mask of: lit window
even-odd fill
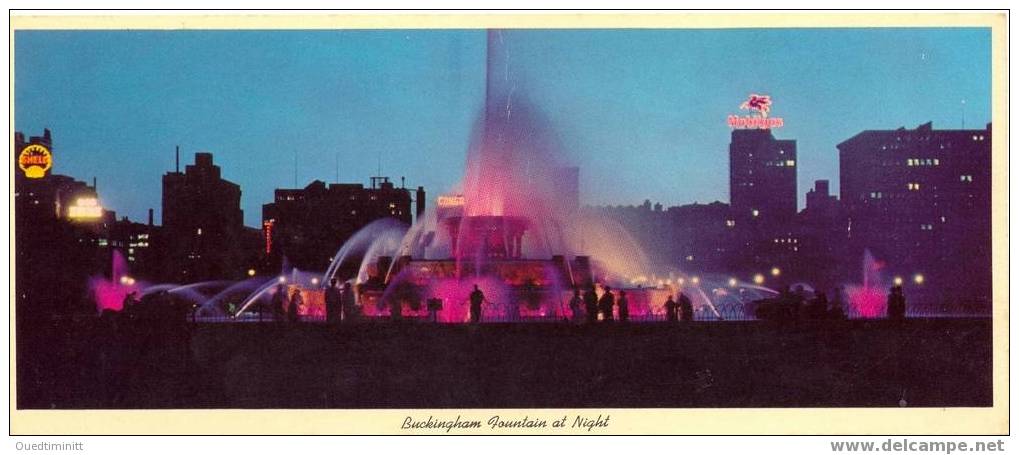
[[[939,159],[935,158],[933,161],[933,164],[936,166],[940,165],[939,164]]]
[[[733,220],[726,220],[725,224],[726,224],[727,227],[734,227],[735,223],[735,221]]]
[[[972,182],[972,175],[960,175],[960,181],[965,182]]]
[[[755,210],[752,210],[752,216],[754,217],[758,217],[759,215],[759,211],[757,209],[753,209]]]
[[[200,228],[197,228],[197,232],[196,230],[197,235],[202,235],[202,228],[198,227]]]
[[[795,160],[787,160],[785,163],[786,166],[795,166]]]
[[[913,166],[914,164],[914,160],[912,159],[908,159],[907,162],[907,166]]]

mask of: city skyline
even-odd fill
[[[378,169],[395,180],[406,176],[408,187],[424,186],[432,196],[448,191],[459,180],[475,120],[484,101],[485,31],[391,31],[127,32],[85,32],[19,31],[15,36],[15,130],[34,135],[49,127],[54,135],[54,172],[86,180],[97,176],[103,205],[138,220],[154,207],[160,220],[159,178],[174,166],[174,146],[180,144],[184,161],[200,151],[213,152],[225,178],[241,185],[245,225],[258,227],[261,204],[271,201],[275,188],[303,188],[312,180],[366,182]],[[514,45],[510,61],[529,97],[546,115],[567,156],[579,162],[583,204],[639,204],[644,198],[670,205],[729,200],[727,180],[729,128],[724,121],[750,93],[768,93],[774,100],[772,115],[785,118],[785,127],[773,131],[776,138],[797,140],[799,150],[797,195],[800,209],[813,180],[828,179],[838,194],[837,144],[866,129],[910,128],[933,120],[935,128],[955,129],[965,120],[967,128],[981,128],[990,121],[990,29],[824,29],[820,30],[572,30],[507,32]],[[653,171],[664,173],[651,187],[641,185]],[[77,69],[74,74],[58,71],[63,65]]]

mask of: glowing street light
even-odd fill
[[[781,274],[781,270],[777,267],[773,267],[770,272],[772,276],[778,276]]]
[[[753,282],[758,285],[760,285],[764,283],[765,279],[764,275],[759,273],[758,273],[753,276]]]
[[[699,284],[699,277],[695,276],[691,278],[691,283],[695,285]]]
[[[729,286],[732,287],[736,287],[738,283],[737,279],[735,278],[729,278],[728,283]]]
[[[916,284],[921,285],[924,283],[925,279],[924,275],[923,275],[919,273],[914,276],[914,281]]]
[[[247,274],[250,278],[251,277],[255,276],[256,272],[255,269],[251,268],[252,269],[248,269]]]
[[[898,276],[897,276],[895,277],[894,277],[893,281],[896,286],[899,286],[903,284],[903,280],[902,277]]]
[[[286,283],[286,281],[287,281],[285,276],[281,276],[278,278],[278,282],[281,283]]]
[[[317,278],[312,278],[311,281],[312,285],[313,285],[317,286],[319,283],[319,279]]]
[[[683,278],[678,278],[677,280],[677,284],[681,286],[685,284],[685,279]]]

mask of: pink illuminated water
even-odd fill
[[[885,313],[886,301],[885,289],[880,273],[884,266],[884,262],[876,260],[868,249],[864,254],[862,274],[863,283],[856,285],[846,286],[847,297],[850,305],[860,317],[869,318],[879,317]]]
[[[108,310],[121,311],[124,299],[131,292],[138,292],[142,285],[136,281],[131,284],[122,283],[121,280],[129,277],[127,262],[121,252],[113,249],[112,258],[111,277],[95,276],[90,279],[90,286],[98,311]]]

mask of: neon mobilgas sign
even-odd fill
[[[730,128],[737,129],[765,129],[778,128],[784,126],[784,119],[780,117],[769,117],[772,101],[769,95],[750,94],[747,100],[738,107],[742,110],[749,111],[750,115],[728,115],[727,122]]]

